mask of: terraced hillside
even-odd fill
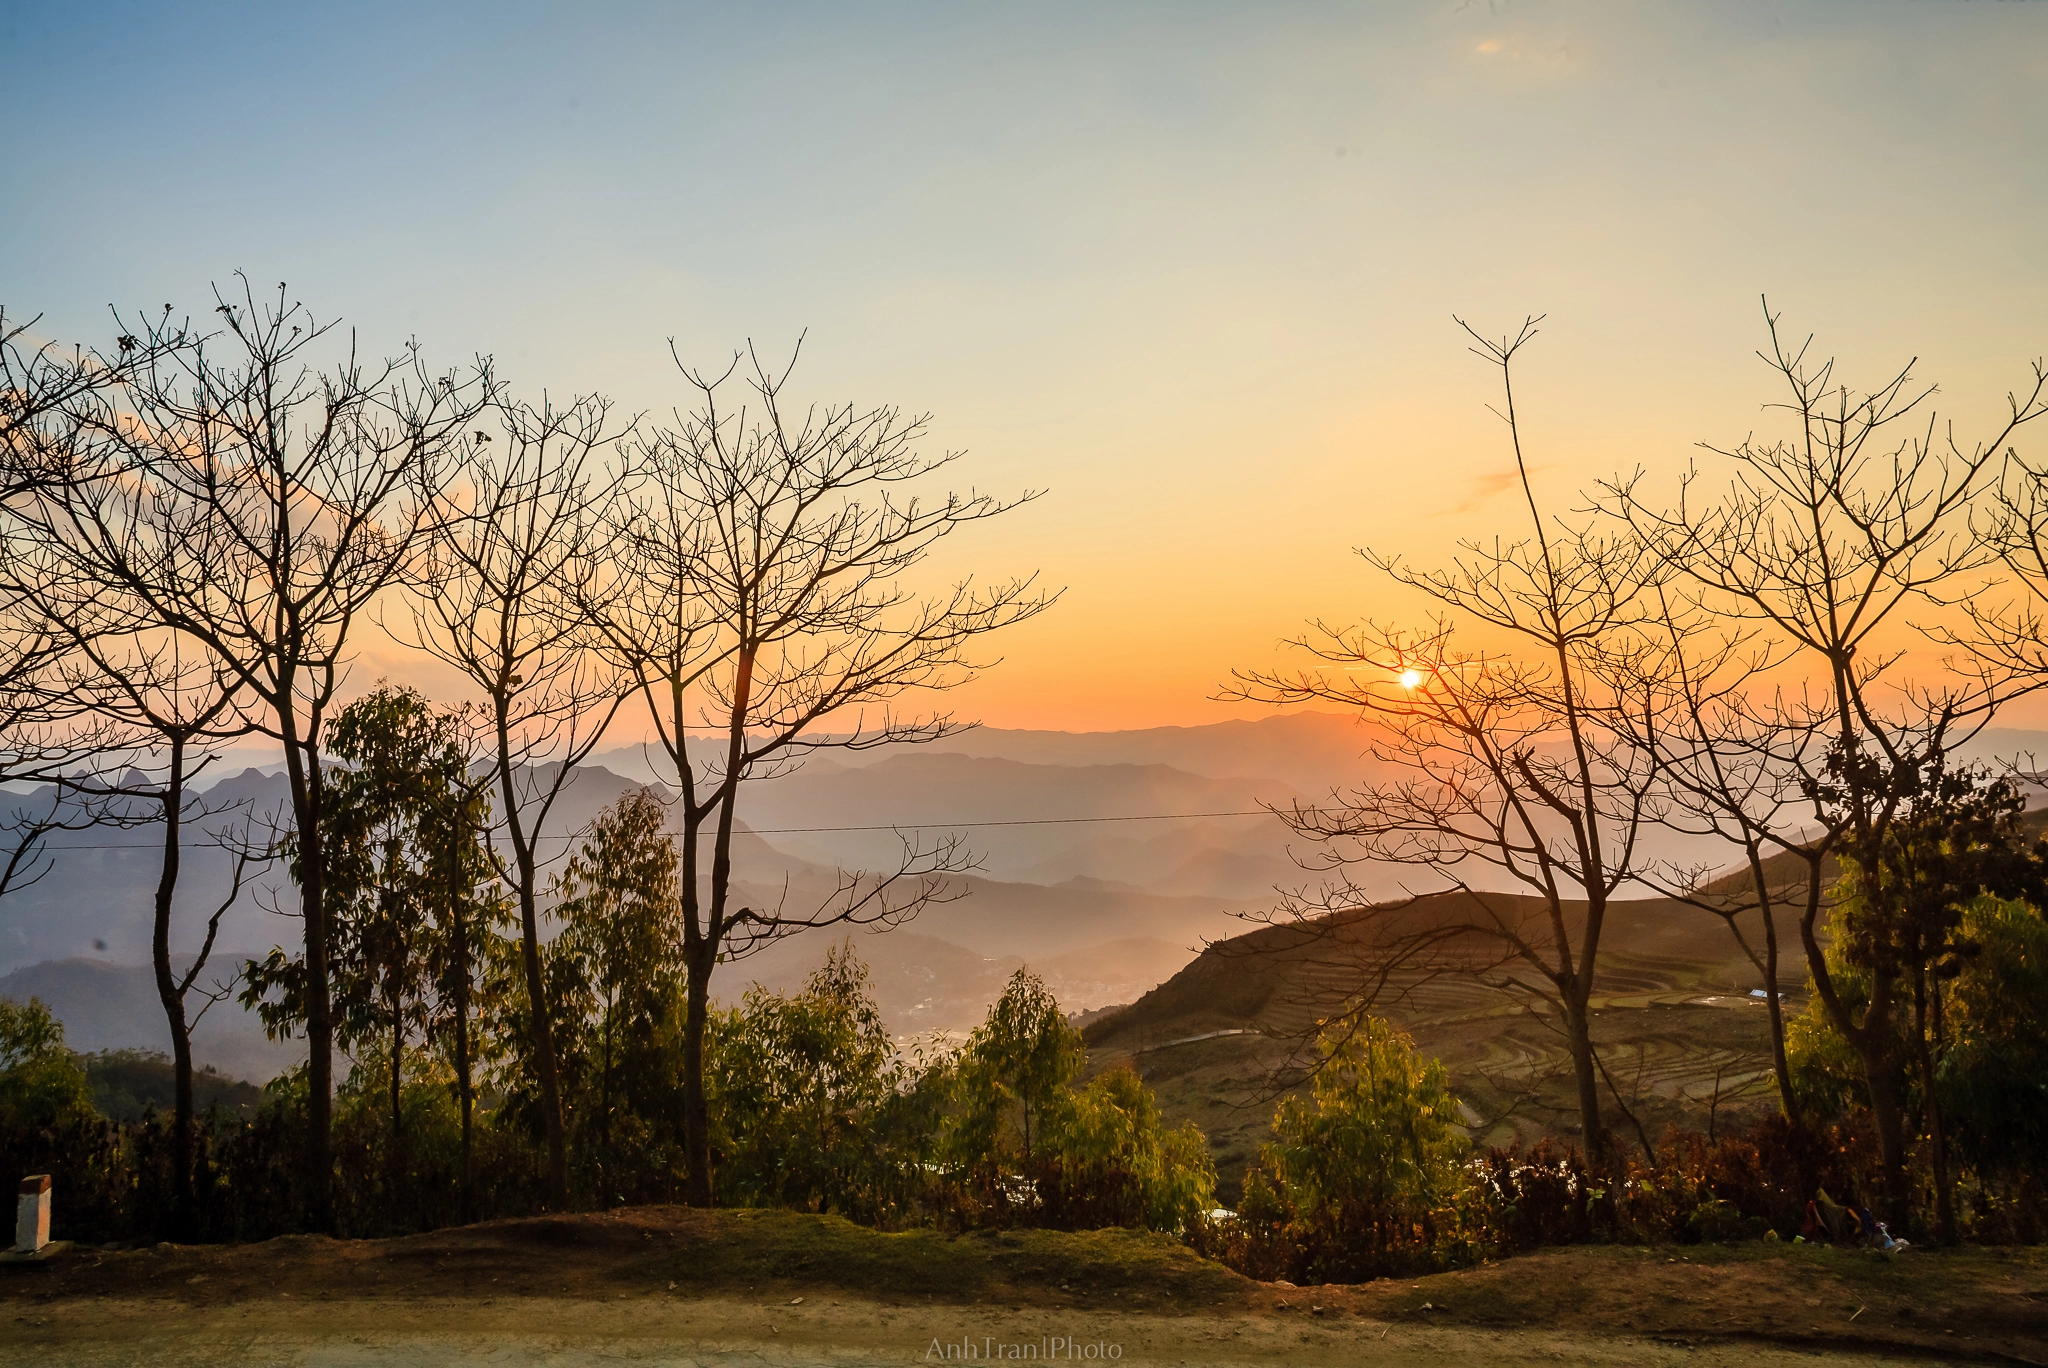
[[[1376,950],[1390,935],[1458,922],[1474,910],[1470,894],[1446,894],[1420,900],[1398,914],[1344,913],[1308,926],[1266,926],[1209,946],[1193,963],[1130,1006],[1103,1014],[1084,1025],[1093,1069],[1130,1061],[1154,1088],[1172,1120],[1194,1119],[1210,1138],[1227,1200],[1265,1137],[1277,1096],[1300,1084],[1300,1067],[1317,1021],[1336,1012],[1370,974]],[[1715,1129],[1772,1108],[1768,1030],[1757,972],[1720,918],[1680,904],[1653,898],[1611,905],[1603,939],[1595,1037],[1619,1098],[1653,1139],[1670,1123]],[[1377,1009],[1446,1063],[1476,1140],[1486,1143],[1577,1133],[1577,1115],[1569,1060],[1553,1024],[1506,993],[1466,977],[1410,974],[1389,978]],[[1806,967],[1795,943],[1783,945],[1782,984],[1803,985]],[[1536,915],[1536,900],[1490,896],[1487,903],[1509,917]],[[1631,1139],[1636,1130],[1608,1093],[1610,1124]],[[1754,944],[1761,928],[1752,914],[1738,923]]]

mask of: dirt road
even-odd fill
[[[644,1209],[511,1221],[381,1241],[292,1237],[252,1245],[79,1251],[41,1267],[0,1269],[0,1365],[129,1365],[850,1365],[1013,1362],[1173,1365],[1716,1364],[1971,1362],[2048,1365],[2048,1251],[1983,1249],[1896,1257],[1778,1245],[1559,1248],[1434,1276],[1310,1288],[1248,1281],[1166,1237],[1129,1231],[877,1232],[840,1219],[787,1212]]]
[[[203,1308],[140,1300],[61,1307],[0,1333],[0,1363],[75,1368],[149,1364],[177,1368],[234,1364],[257,1368],[451,1368],[597,1364],[751,1368],[1018,1362],[1153,1365],[1523,1365],[1804,1365],[1926,1362],[1853,1350],[1816,1351],[1737,1342],[1707,1344],[1577,1335],[1551,1330],[1490,1330],[1385,1322],[1357,1316],[1159,1315],[888,1305],[844,1298],[792,1306],[723,1298],[634,1297],[602,1302],[510,1298],[492,1302],[363,1300],[294,1305],[286,1301]]]

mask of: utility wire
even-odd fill
[[[989,821],[884,825],[791,828],[749,828],[755,834],[789,834],[1028,826],[1063,824],[1171,820],[1203,818],[1272,815],[1265,809],[1221,812],[1001,820]]]
[[[911,823],[783,828],[748,828],[735,834],[771,835],[776,834],[813,834],[1008,827],[1242,817],[1274,815],[1267,809],[1190,813],[1001,820],[918,824]],[[125,844],[78,844],[45,842],[45,850],[130,850],[159,848],[156,843],[145,841]],[[534,840],[564,841],[577,839],[577,833],[535,836]],[[180,842],[181,847],[201,848],[214,845],[207,841]]]

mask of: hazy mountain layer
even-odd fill
[[[74,958],[36,964],[0,977],[0,997],[22,1001],[39,997],[65,1027],[67,1045],[80,1053],[133,1047],[169,1052],[169,1036],[152,973],[148,967]],[[230,998],[209,1008],[192,1032],[195,1065],[212,1066],[231,1077],[261,1082],[305,1059],[304,1043],[267,1041],[254,1014],[244,1011]],[[214,977],[206,973],[195,989],[209,985]]]
[[[1270,888],[1318,882],[1291,861],[1289,834],[1275,818],[1258,816],[1131,822],[1069,819],[1256,810],[1264,803],[1322,799],[1331,786],[1368,778],[1367,733],[1341,715],[1305,713],[1203,727],[1088,733],[977,729],[929,747],[825,759],[749,790],[742,816],[767,836],[741,833],[735,855],[743,896],[821,901],[834,885],[834,865],[877,867],[901,850],[895,833],[809,828],[923,826],[926,840],[950,823],[997,823],[958,828],[982,863],[958,885],[965,895],[888,934],[853,933],[895,1032],[971,1027],[1018,964],[1045,974],[1070,1011],[1134,1000],[1189,962],[1205,941],[1243,930],[1230,913],[1270,905]],[[78,1049],[163,1045],[163,1031],[147,962],[151,898],[158,869],[155,827],[68,834],[50,876],[0,903],[0,995],[41,995],[58,1011]],[[294,894],[275,868],[255,880],[224,919],[213,976],[231,973],[241,958],[298,941]],[[613,750],[577,775],[543,833],[543,856],[557,862],[599,809],[656,773],[637,746]],[[298,1053],[263,1040],[253,1018],[224,1002],[199,1029],[200,1059],[245,1077],[264,1078]],[[228,857],[204,847],[187,849],[172,947],[189,955],[227,889]],[[717,996],[734,1000],[750,981],[793,990],[842,932],[805,934],[727,969]],[[251,768],[224,778],[207,791],[208,804],[262,817],[283,807],[283,778]],[[1971,749],[1985,757],[2048,753],[2048,734],[2008,729],[1987,733]],[[1428,886],[1428,870],[1378,871],[1363,880],[1375,895]],[[1679,922],[1642,926],[1645,935],[1670,934]]]

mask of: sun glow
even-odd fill
[[[1420,686],[1424,678],[1423,673],[1419,670],[1411,668],[1401,672],[1398,678],[1399,682],[1403,688],[1412,690]]]

